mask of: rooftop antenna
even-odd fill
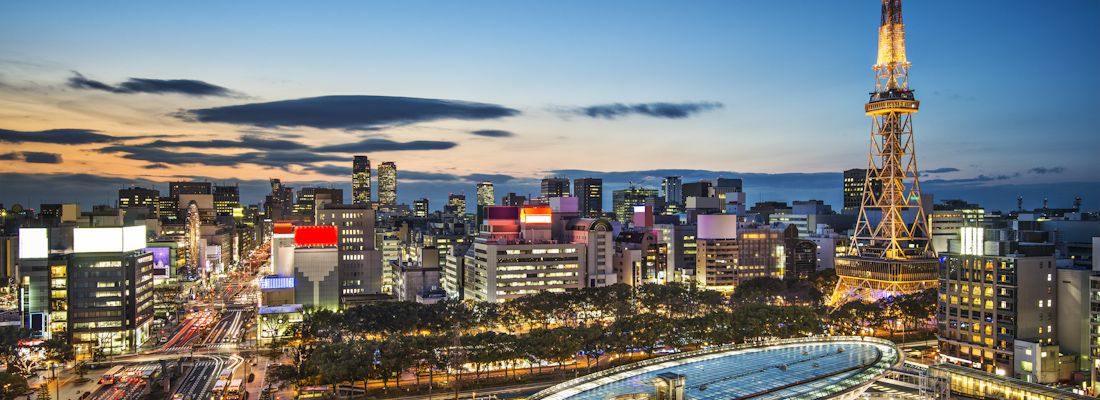
[[[1079,195],[1075,197],[1074,204],[1073,202],[1075,211],[1080,211],[1081,209],[1082,203],[1082,199]]]
[[[1043,201],[1043,208],[1045,211],[1048,207],[1048,198],[1044,198]]]
[[[1023,196],[1021,195],[1020,194],[1017,198],[1017,204],[1018,212],[1022,212],[1023,204]]]

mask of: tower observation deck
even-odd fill
[[[838,282],[830,301],[834,307],[852,300],[874,301],[883,297],[916,292],[937,285],[939,262],[931,246],[927,215],[923,206],[920,192],[912,120],[920,105],[909,86],[909,63],[906,56],[901,0],[882,0],[882,15],[879,30],[877,63],[873,67],[876,86],[863,110],[872,120],[869,158],[861,205],[847,256],[838,258],[836,262]]]

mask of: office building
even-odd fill
[[[397,170],[395,162],[383,162],[378,168],[378,186],[379,192],[378,197],[380,205],[395,205],[397,201]]]
[[[549,207],[541,206],[514,207],[498,206],[488,206],[486,211],[485,228],[473,242],[471,251],[465,255],[463,286],[464,299],[478,301],[498,302],[540,292],[562,292],[583,287],[583,275],[585,267],[587,246],[582,243],[560,243],[551,239],[552,212]]]
[[[504,196],[502,198],[501,205],[506,206],[522,206],[527,204],[527,196],[519,195],[513,192],[509,192]]]
[[[683,194],[681,177],[677,176],[667,176],[662,179],[661,189],[661,193],[664,198],[666,203],[671,204],[683,204],[684,198]]]
[[[683,199],[690,197],[710,197],[710,189],[713,184],[709,181],[701,181],[695,182],[685,183],[681,185],[681,191]]]
[[[300,215],[305,221],[313,221],[315,217],[315,213],[319,206],[325,204],[343,204],[343,193],[342,189],[332,188],[310,187],[301,188],[297,193],[297,200],[294,207],[294,212]]]
[[[941,360],[1033,382],[1048,383],[1056,380],[1058,366],[1057,331],[1057,270],[1052,246],[1041,242],[1022,242],[1017,240],[1021,233],[1006,229],[993,230],[974,227],[963,227],[958,239],[949,240],[949,251],[943,254],[943,265],[939,272],[939,295],[937,313],[937,333]]]
[[[574,180],[574,195],[579,198],[580,212],[581,216],[587,218],[598,218],[602,216],[603,212],[603,182],[601,178],[579,178]]]
[[[654,205],[657,198],[657,190],[630,186],[632,187],[613,191],[613,210],[618,221],[625,222],[632,221],[635,206]]]
[[[383,274],[382,255],[376,248],[375,225],[375,211],[370,208],[369,204],[359,203],[357,204],[324,204],[318,208],[316,225],[321,226],[336,226],[339,243],[338,248],[339,261],[337,263],[341,304],[345,304],[347,296],[382,293]]]
[[[416,217],[427,217],[430,212],[429,207],[429,200],[426,198],[421,198],[413,201],[413,215]]]
[[[547,204],[551,198],[562,197],[570,197],[569,178],[564,178],[552,177],[542,179],[541,184],[540,196],[539,201]]]
[[[352,204],[365,204],[370,203],[372,199],[371,182],[371,165],[368,156],[354,156],[353,160],[352,177]]]
[[[647,284],[666,284],[673,275],[669,270],[668,263],[668,244],[658,241],[651,231],[627,230],[619,233],[615,238],[614,266],[617,282],[635,286]]]
[[[477,184],[476,194],[477,192],[477,206],[490,206],[495,205],[495,196],[493,182],[484,181]]]
[[[155,212],[160,198],[159,190],[139,187],[131,187],[118,190],[118,208],[123,209],[134,207],[146,207]]]
[[[219,216],[232,216],[235,209],[241,208],[239,187],[236,185],[231,186],[213,186],[213,193],[214,208]]]
[[[447,204],[444,209],[445,213],[453,214],[458,215],[463,215],[467,212],[466,203],[466,199],[464,194],[452,194],[454,193],[448,195]]]
[[[615,230],[611,221],[601,218],[573,218],[568,220],[566,227],[567,243],[585,244],[587,256],[583,278],[585,287],[599,287],[608,286],[619,282],[617,278],[614,261],[615,247]]]

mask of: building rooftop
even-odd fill
[[[729,399],[733,398],[778,399],[822,398],[865,389],[872,382],[901,361],[900,354],[893,343],[880,339],[852,337],[824,337],[791,339],[766,343],[725,346],[692,352],[671,355],[611,369],[562,383],[533,395],[529,400],[600,400],[638,393],[654,393],[655,388],[652,381],[661,374],[672,373],[686,376],[684,398],[697,399]]]

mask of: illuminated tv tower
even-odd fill
[[[919,110],[919,104],[909,86],[908,75],[910,64],[906,58],[901,0],[883,0],[877,62],[873,67],[875,78],[875,89],[865,107],[865,112],[872,120],[869,158],[860,211],[847,256],[836,259],[836,269],[839,279],[830,302],[835,307],[852,300],[874,301],[884,297],[915,292],[937,285],[939,261],[930,245],[929,223],[922,205],[911,116]]]

